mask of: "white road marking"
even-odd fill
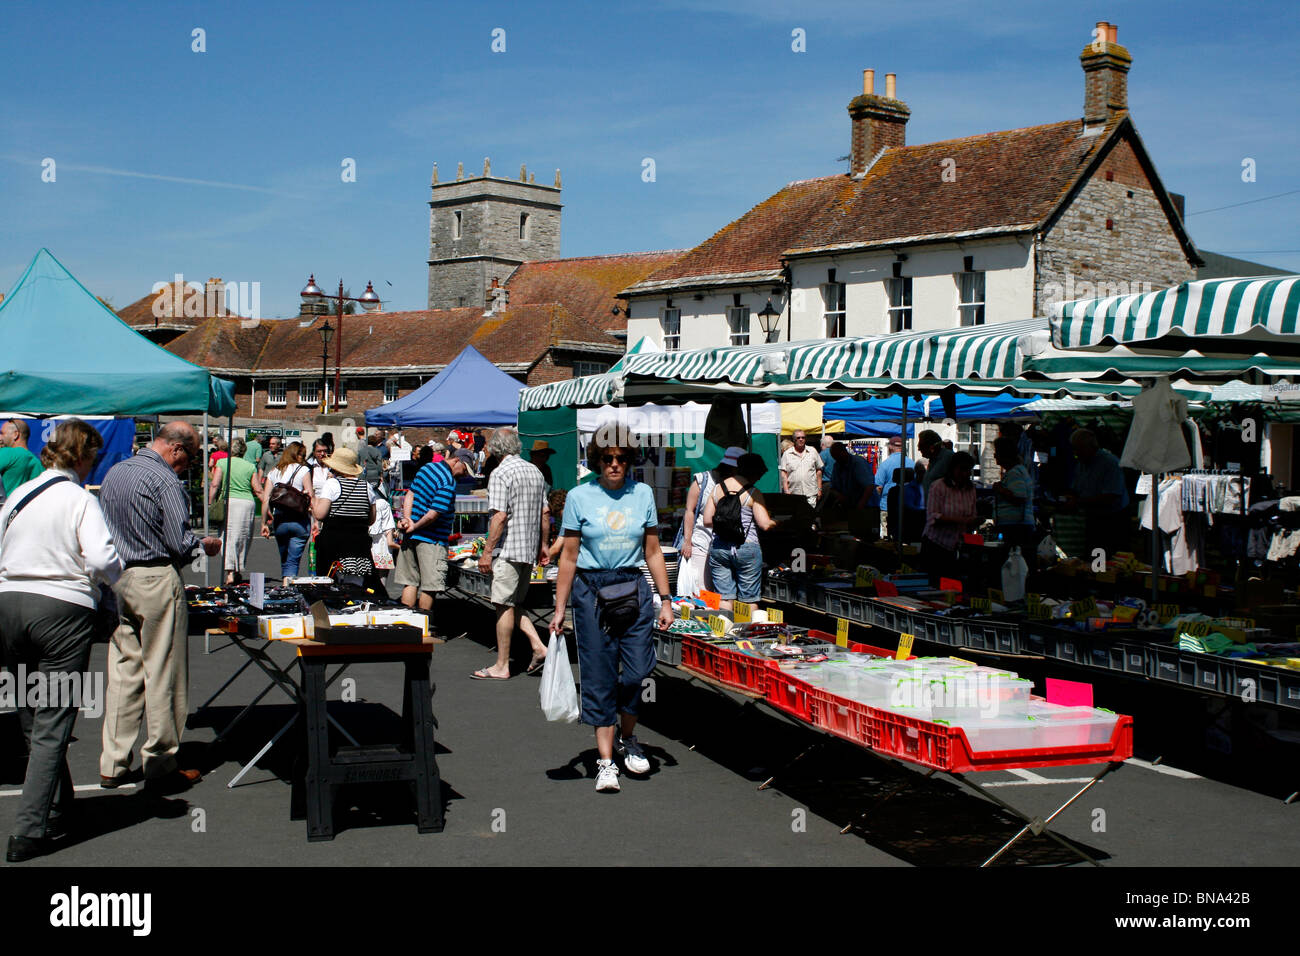
[[[73,788],[75,792],[98,791],[102,789],[97,783],[90,785],[78,785]],[[10,790],[8,791],[0,791],[0,797],[21,795],[23,790]],[[134,783],[127,783],[119,786],[117,789],[123,790],[136,788]]]
[[[1010,769],[1005,771],[1021,779],[1013,781],[1001,781],[981,784],[985,787],[999,787],[1033,785],[1067,784],[1088,783],[1092,777],[1072,778],[1054,778],[1046,777],[1029,770],[1021,769]]]
[[[1124,763],[1133,765],[1156,772],[1184,779],[1203,779],[1199,775],[1164,764],[1154,765],[1146,761],[1135,758],[1129,758]]]

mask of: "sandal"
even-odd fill
[[[510,676],[504,677],[499,677],[487,673],[487,668],[481,668],[470,675],[471,679],[480,680],[508,680]]]
[[[527,668],[524,672],[527,676],[540,672],[544,667],[546,659],[544,654],[541,658],[534,657]]]

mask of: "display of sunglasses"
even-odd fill
[[[601,459],[604,464],[610,464],[617,462],[624,465],[629,464],[631,459],[629,455],[623,454],[616,455],[604,454]]]

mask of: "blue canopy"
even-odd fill
[[[447,425],[499,425],[517,423],[519,394],[524,387],[523,383],[500,370],[472,346],[467,346],[444,370],[414,392],[365,413],[367,426],[429,427]]]
[[[140,335],[86,289],[46,248],[39,251],[0,307],[0,409],[40,416],[62,414],[122,416],[209,412],[221,416],[231,415],[235,407],[233,383],[214,378],[208,371],[169,352]]]
[[[855,434],[886,434],[879,430],[884,422],[900,422],[904,405],[898,396],[885,396],[862,401],[844,400],[823,405],[824,420],[844,419],[847,432]],[[955,398],[956,421],[988,421],[1013,419],[1034,420],[1037,416],[1020,408],[1033,398],[1005,395],[972,395],[958,394]],[[907,414],[910,434],[912,421],[941,420],[947,417],[942,403],[938,396],[916,398],[907,399]],[[896,426],[894,431],[887,434],[899,434]]]

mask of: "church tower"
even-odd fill
[[[482,176],[465,178],[463,164],[459,165],[455,179],[440,182],[435,163],[431,185],[428,308],[484,307],[487,289],[497,280],[503,284],[522,261],[558,258],[560,253],[561,179],[557,169],[553,186],[538,184],[521,165],[518,180],[493,177],[489,160],[485,159]]]

